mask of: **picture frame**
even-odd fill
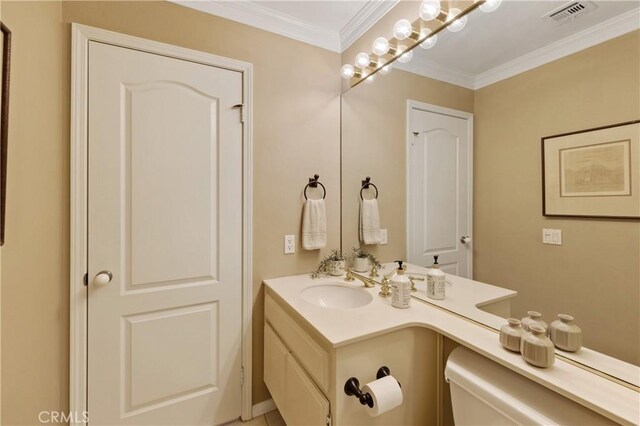
[[[541,139],[542,151],[542,197],[543,215],[549,217],[599,218],[616,219],[640,219],[640,119],[610,125],[544,137]]]
[[[11,31],[4,23],[0,21],[0,29],[2,37],[2,62],[1,66],[2,74],[0,78],[0,176],[0,246],[4,245],[5,237],[6,192],[7,174],[8,127],[9,121],[9,105],[10,83],[11,36]]]

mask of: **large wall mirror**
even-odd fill
[[[628,219],[551,217],[543,215],[542,138],[640,120],[640,36],[637,1],[595,1],[582,1],[574,16],[548,16],[569,3],[562,1],[504,1],[494,13],[470,12],[465,28],[457,32],[441,31],[434,46],[414,49],[412,61],[393,64],[389,74],[378,73],[373,83],[361,82],[342,94],[342,248],[346,251],[361,245],[358,230],[361,184],[367,175],[377,188],[381,227],[387,230],[387,243],[363,246],[385,263],[400,259],[430,267],[432,254],[439,254],[444,271],[519,292],[511,303],[511,316],[521,318],[530,310],[541,311],[548,323],[560,313],[572,314],[583,329],[585,351],[576,361],[589,365],[590,357],[601,358],[593,366],[600,369],[610,357],[622,361],[606,373],[639,386],[640,344],[640,220]],[[374,188],[362,190],[364,199],[376,196]],[[639,191],[640,181],[632,181],[632,191]],[[632,130],[631,139],[639,139],[638,130]],[[543,245],[544,229],[549,242]],[[637,149],[629,155],[639,156]]]

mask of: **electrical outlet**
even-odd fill
[[[291,254],[295,253],[295,235],[285,235],[284,238],[284,254]]]
[[[388,242],[387,229],[382,229],[380,230],[381,238],[381,245],[385,245],[389,243]]]
[[[543,238],[543,244],[562,245],[562,229],[546,229],[546,228],[542,230]]]

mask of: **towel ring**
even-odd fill
[[[309,182],[305,187],[303,192],[304,194],[305,200],[308,200],[307,193],[307,189],[310,187],[315,188],[319,185],[321,186],[323,190],[323,194],[322,199],[325,199],[326,195],[326,189],[324,185],[318,180],[320,175],[316,174],[313,178],[309,178]]]
[[[362,182],[362,186],[360,192],[360,196],[361,200],[364,200],[363,195],[363,190],[365,189],[369,189],[370,185],[371,187],[372,185],[375,190],[375,199],[379,198],[378,197],[378,189],[376,185],[370,182],[371,178],[367,175],[366,179],[361,181]]]

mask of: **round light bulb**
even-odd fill
[[[412,59],[413,55],[413,51],[409,50],[405,52],[406,48],[406,47],[401,45],[397,47],[399,52],[404,52],[399,56],[397,60],[401,63],[406,63],[410,61]]]
[[[367,68],[370,64],[371,61],[369,56],[367,53],[361,52],[363,53],[360,53],[356,56],[355,61],[356,66],[362,69],[363,69]]]
[[[441,5],[439,0],[425,0],[420,4],[419,14],[421,19],[428,21],[435,19],[441,12]]]
[[[478,8],[484,12],[489,13],[494,11],[501,5],[502,1],[503,0],[488,0]]]
[[[355,75],[355,71],[353,66],[350,64],[346,64],[342,66],[341,70],[341,74],[342,78],[346,79],[350,79],[351,78]]]
[[[458,8],[449,9],[448,20],[451,23],[447,27],[448,30],[452,32],[458,32],[462,30],[465,26],[467,22],[467,16],[457,19],[454,17],[458,16],[461,12]]]
[[[425,39],[420,45],[421,48],[426,49],[430,49],[436,44],[438,35],[436,34]],[[420,35],[420,39],[424,39],[423,38],[428,36],[431,32],[429,29],[422,29]]]
[[[411,36],[413,32],[412,26],[410,21],[406,19],[401,19],[396,22],[393,28],[393,33],[394,37],[398,40],[404,40]]]
[[[372,47],[373,53],[378,56],[382,56],[386,54],[389,50],[390,46],[388,41],[387,39],[383,37],[379,37],[374,40]]]

